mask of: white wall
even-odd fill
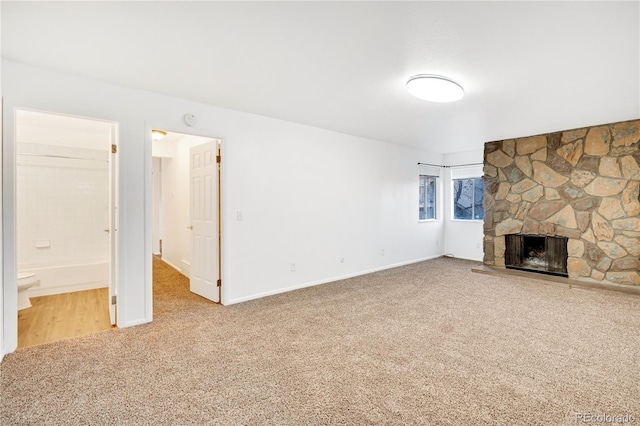
[[[483,221],[452,220],[452,191],[451,168],[444,168],[444,174],[445,200],[444,233],[445,237],[444,254],[448,255],[452,255],[459,258],[482,261],[483,255],[482,241],[483,239]],[[452,166],[477,163],[483,163],[483,149],[444,155],[444,165],[448,166]]]
[[[4,261],[3,242],[0,246],[0,285],[2,286],[0,289],[0,361],[2,360],[4,355],[7,351],[5,350],[4,325],[4,274],[3,267]],[[3,205],[3,174],[3,154],[0,149],[0,239],[4,242],[3,233],[3,221],[2,217]],[[2,83],[2,65],[0,60],[0,141],[2,145],[4,145],[3,138],[3,122]],[[0,46],[2,45],[0,34]],[[1,46],[0,48],[0,59],[1,57]],[[0,13],[0,23],[1,21],[1,11]]]
[[[152,210],[152,251],[154,255],[160,254],[160,241],[162,237],[161,227],[162,223],[162,217],[161,213],[162,205],[162,179],[161,158],[154,156],[152,159],[152,177],[153,181],[152,186],[153,191],[152,200],[153,209]]]
[[[317,129],[274,122],[269,125],[272,132],[281,133],[283,137],[268,138],[258,129],[249,128],[244,150],[248,153],[237,166],[231,196],[230,228],[234,237],[232,255],[242,256],[244,267],[233,268],[231,278],[245,284],[232,292],[230,301],[242,301],[258,295],[271,294],[282,288],[294,288],[309,283],[321,282],[383,267],[439,255],[441,251],[436,242],[442,233],[442,222],[418,223],[418,161],[433,161],[433,157],[411,149],[380,142],[331,133]],[[265,285],[260,274],[270,277],[280,286]],[[243,221],[233,220],[237,211],[242,212]],[[290,263],[295,263],[297,272],[290,272]]]
[[[155,256],[160,254],[160,241],[163,237],[162,232],[162,227],[163,223],[162,216],[162,158],[173,158],[175,151],[175,140],[168,142],[166,140],[156,140],[152,141],[152,193],[152,250]]]
[[[5,104],[3,197],[5,205],[4,229],[5,259],[5,352],[14,350],[17,342],[15,271],[14,195],[15,169],[12,160],[14,154],[14,107],[23,107],[119,122],[120,187],[118,275],[118,326],[124,327],[152,321],[151,267],[152,189],[151,128],[222,138],[222,169],[223,303],[228,304],[441,255],[443,250],[435,242],[443,239],[443,221],[418,223],[418,162],[442,163],[442,156],[388,143],[345,135],[321,129],[121,87],[5,61],[2,74]],[[194,113],[199,119],[199,124],[191,129],[181,122],[184,113]],[[244,220],[236,221],[238,211],[242,212]],[[296,272],[290,272],[290,263],[296,263]]]

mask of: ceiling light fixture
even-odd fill
[[[406,85],[407,92],[420,99],[432,102],[452,102],[461,99],[464,95],[464,90],[459,84],[452,80],[442,76],[427,74],[421,74],[413,76],[409,79]]]
[[[152,140],[155,141],[159,140],[163,138],[167,135],[167,132],[162,130],[154,129],[152,131]]]

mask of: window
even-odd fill
[[[483,205],[484,185],[482,178],[468,178],[464,179],[453,179],[453,218],[463,220],[480,220],[484,219],[484,209]]]
[[[423,220],[436,219],[436,188],[437,176],[421,175],[419,177],[419,220]]]

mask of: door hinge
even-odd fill
[[[221,279],[218,279],[217,282],[217,286],[220,287],[221,287]]]
[[[217,155],[216,157],[216,161],[217,163],[221,163],[221,155]]]
[[[117,146],[116,144],[112,144],[111,146],[111,150],[112,154],[116,154],[117,152]]]
[[[111,298],[111,303],[112,305],[116,305],[117,303],[117,296],[115,295],[114,294]]]

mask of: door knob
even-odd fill
[[[193,226],[189,225],[191,226],[187,226],[187,229],[192,230],[193,228]]]

